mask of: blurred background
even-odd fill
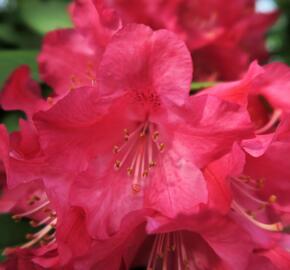
[[[67,4],[71,1],[67,0],[0,0],[0,86],[1,88],[7,77],[13,69],[22,64],[28,64],[32,69],[34,79],[38,79],[36,62],[35,58],[40,48],[42,39],[47,32],[56,28],[65,28],[70,26],[71,24],[67,11]],[[257,0],[256,9],[261,12],[270,12],[277,9],[281,12],[280,18],[276,24],[269,32],[267,38],[267,45],[271,55],[271,61],[278,60],[290,64],[290,0]],[[31,229],[25,221],[20,224],[16,224],[7,214],[0,216],[0,254],[3,247],[11,246],[24,241],[24,235]],[[5,124],[11,132],[17,128],[17,121],[20,115],[18,112],[6,112],[0,111],[0,122]],[[0,261],[4,258],[0,256]]]

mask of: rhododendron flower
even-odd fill
[[[56,251],[55,234],[54,228],[57,222],[56,214],[48,199],[43,185],[39,179],[26,184],[19,184],[16,188],[8,189],[5,184],[0,198],[0,212],[5,213],[12,213],[15,220],[26,218],[31,219],[31,226],[41,228],[35,233],[27,235],[28,241],[17,248],[8,248],[4,251],[5,255],[9,255],[23,259],[23,265],[27,263],[29,265],[36,264],[40,266],[52,266],[58,264],[58,255]],[[11,163],[13,170],[18,168],[13,166],[14,160],[9,158],[9,150],[14,146],[9,144],[9,140],[7,132],[5,128],[1,125],[0,134],[0,159],[4,164],[4,171],[6,175],[9,175],[10,168]],[[27,168],[22,168],[22,170],[17,172],[18,174],[25,175]],[[21,160],[21,166],[25,167],[29,160]],[[25,262],[24,257],[30,258],[30,261]],[[41,248],[40,244],[46,244]],[[39,248],[34,248],[37,244]],[[18,150],[21,148],[15,148]],[[29,168],[32,168],[30,164]],[[7,265],[7,269],[10,269]]]
[[[247,108],[252,121],[256,136],[248,140],[244,140],[242,144],[245,150],[252,155],[256,157],[263,154],[272,140],[274,135],[275,130],[283,114],[287,114],[289,112],[290,106],[289,100],[284,98],[289,94],[290,71],[288,67],[281,63],[275,63],[269,64],[263,67],[259,66],[256,62],[253,62],[247,73],[242,80],[226,83],[221,83],[200,93],[200,95],[209,94],[216,96],[230,102],[236,103]]]
[[[258,242],[267,246],[277,244],[281,245],[285,247],[285,236],[280,233],[285,225],[284,216],[289,216],[289,193],[290,189],[289,182],[289,163],[286,157],[290,147],[289,126],[289,118],[287,117],[278,128],[272,141],[265,152],[260,157],[254,157],[249,154],[243,152],[239,147],[235,146],[232,152],[220,159],[211,163],[205,170],[205,174],[208,181],[209,190],[210,206],[225,213],[229,212],[230,207],[234,211],[234,215],[248,229],[254,239]],[[219,194],[223,194],[222,198]]]
[[[138,212],[132,213],[124,219],[121,227],[117,234],[100,245],[93,246],[86,256],[75,265],[77,269],[84,267],[87,269],[107,269],[111,270],[124,269],[136,269],[133,267],[143,267],[149,270],[190,269],[252,269],[270,269],[275,270],[284,269],[286,270],[290,262],[290,257],[288,253],[279,248],[271,249],[266,249],[254,243],[246,232],[238,225],[229,218],[216,215],[216,213],[205,210],[194,216],[180,216],[175,219],[169,219],[161,216],[155,212]]]
[[[191,51],[197,68],[195,79],[206,79],[231,80],[239,78],[247,68],[250,61],[257,59],[263,61],[268,58],[265,46],[265,33],[275,21],[277,17],[276,13],[263,14],[255,11],[255,1],[239,0],[237,1],[225,0],[218,1],[208,0],[193,1],[189,0],[159,0],[155,1],[137,0],[107,0],[106,2],[118,11],[125,22],[132,22],[143,23],[150,26],[154,29],[159,29],[163,28],[168,29],[176,33],[184,40]]]
[[[47,34],[44,40],[42,50],[38,58],[41,78],[53,88],[55,96],[59,95],[61,96],[67,93],[68,91],[77,87],[96,85],[96,72],[102,55],[107,44],[110,40],[112,35],[121,27],[121,23],[117,15],[111,10],[101,5],[101,1],[91,0],[75,0],[70,9],[72,18],[75,25],[75,29],[66,29],[53,31]]]
[[[37,232],[31,234],[27,234],[27,242],[16,248],[9,247],[4,250],[4,254],[8,256],[22,256],[21,253],[29,255],[31,258],[31,263],[34,263],[44,267],[51,267],[58,264],[58,258],[57,247],[55,237],[55,228],[57,221],[56,213],[51,206],[51,204],[46,195],[43,185],[39,182],[31,182],[31,183],[18,186],[17,188],[9,190],[5,189],[0,199],[0,211],[3,213],[13,213],[13,219],[18,220],[24,218],[30,219],[31,226],[40,228]]]
[[[191,80],[192,68],[191,57],[183,42],[166,30],[154,32],[148,27],[141,25],[128,25],[115,34],[104,53],[99,69],[98,78],[98,87],[86,87],[75,89],[46,112],[37,113],[34,119],[40,138],[42,148],[51,167],[49,170],[64,171],[72,175],[71,202],[85,209],[89,219],[88,224],[91,234],[106,237],[117,230],[125,214],[144,208],[152,208],[172,217],[180,213],[192,213],[196,205],[207,202],[207,192],[206,183],[199,168],[229,150],[234,142],[249,136],[249,121],[246,111],[239,106],[208,96],[190,98],[188,94]]]
[[[5,110],[16,110],[24,112],[27,120],[21,119],[19,121],[19,130],[10,134],[10,137],[4,130],[2,131],[3,137],[1,143],[3,147],[2,156],[2,162],[4,163],[5,171],[7,178],[7,185],[10,187],[14,187],[22,183],[39,179],[44,165],[44,161],[38,140],[38,136],[32,121],[32,117],[35,112],[48,109],[51,105],[41,97],[41,90],[37,83],[31,79],[29,68],[26,66],[22,66],[15,70],[5,84],[0,96],[0,105]]]
[[[234,82],[225,83],[221,83],[216,86],[211,88],[203,93],[210,93],[219,97],[225,100],[247,106],[252,119],[257,131],[256,133],[261,134],[270,131],[277,122],[278,118],[281,114],[281,112],[286,113],[290,111],[290,101],[284,97],[289,95],[290,71],[289,67],[282,63],[272,63],[261,67],[254,61],[249,68],[247,73],[242,80]]]

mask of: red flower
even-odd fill
[[[91,234],[106,237],[117,230],[124,216],[130,212],[144,208],[153,208],[168,216],[175,216],[180,213],[193,213],[196,205],[207,202],[207,192],[206,183],[199,168],[229,150],[232,144],[249,134],[248,117],[240,106],[221,101],[217,98],[205,96],[192,98],[188,97],[192,71],[191,58],[184,44],[172,34],[164,30],[153,32],[150,28],[140,25],[129,25],[116,33],[108,45],[100,64],[98,76],[98,87],[75,89],[48,111],[39,113],[34,118],[40,137],[42,148],[52,169],[60,171],[65,170],[74,176],[83,171],[79,176],[70,178],[73,182],[71,199],[73,203],[85,209],[89,219],[88,223]],[[62,182],[55,184],[61,187]]]
[[[245,154],[239,147],[235,146],[231,153],[218,160],[211,163],[204,171],[208,181],[210,207],[217,209],[224,213],[229,213],[230,208],[234,211],[233,214],[236,218],[249,232],[257,243],[261,244],[268,248],[276,245],[280,245],[284,248],[289,248],[288,240],[286,235],[282,233],[284,226],[289,226],[289,209],[290,203],[288,194],[290,190],[289,181],[289,163],[286,157],[290,147],[289,126],[289,117],[282,121],[271,142],[263,154],[258,157],[254,157],[249,154]]]
[[[290,105],[289,100],[284,97],[290,94],[288,86],[290,82],[290,68],[281,63],[275,63],[269,64],[263,67],[259,66],[256,62],[253,62],[248,71],[241,80],[227,83],[221,83],[201,93],[200,95],[207,94],[213,95],[227,101],[236,103],[247,108],[252,121],[256,136],[248,140],[243,140],[243,148],[249,153],[254,156],[262,155],[272,141],[275,130],[283,114],[289,113],[290,109]]]
[[[264,36],[269,27],[274,23],[277,17],[277,13],[264,14],[255,12],[255,1],[237,0],[239,1],[224,0],[220,1],[210,0],[203,1],[177,0],[166,1],[162,0],[151,1],[141,0],[107,0],[106,2],[119,11],[125,22],[132,22],[143,23],[150,26],[154,29],[159,29],[163,28],[168,29],[178,34],[187,44],[192,53],[193,58],[197,68],[195,79],[206,79],[231,80],[239,78],[246,69],[250,61],[257,59],[263,61],[267,59],[267,55]]]
[[[113,34],[120,28],[121,24],[114,11],[107,9],[100,4],[100,1],[88,0],[75,0],[70,9],[75,28],[71,29],[58,30],[48,33],[43,42],[43,47],[38,59],[40,67],[40,74],[42,79],[52,87],[57,95],[64,95],[70,90],[78,87],[96,85],[96,74],[100,60],[108,42]]]

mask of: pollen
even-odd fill
[[[277,196],[272,194],[268,199],[268,202],[272,204],[273,204],[277,202]]]

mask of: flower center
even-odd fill
[[[164,233],[156,235],[155,238],[147,266],[146,270],[155,270],[159,269],[166,270],[171,269],[182,270],[186,270],[190,269],[189,261],[186,247],[185,246],[181,232],[172,232],[170,233]]]
[[[41,245],[47,245],[51,244],[55,242],[55,227],[57,223],[57,219],[55,211],[51,209],[49,201],[47,197],[41,198],[36,195],[34,195],[28,199],[27,204],[29,206],[27,211],[19,214],[17,214],[12,217],[15,221],[19,221],[23,218],[31,218],[30,225],[33,227],[41,227],[39,231],[35,233],[31,234],[27,234],[26,237],[28,242],[19,247],[23,249],[30,248],[38,244]],[[37,220],[31,219],[34,216],[37,217]]]
[[[262,179],[255,180],[248,176],[243,176],[238,177],[232,177],[231,182],[233,190],[237,196],[233,201],[232,205],[232,209],[250,221],[257,226],[265,230],[278,232],[283,230],[283,225],[279,222],[272,223],[268,223],[268,217],[267,212],[275,203],[277,199],[277,196],[273,194],[266,200],[260,199],[259,192],[263,189],[264,185],[264,180]]]
[[[157,129],[156,125],[149,122],[144,122],[139,125],[136,129],[131,132],[126,128],[124,131],[124,143],[120,146],[115,145],[112,152],[116,155],[116,159],[114,165],[115,170],[119,171],[125,169],[128,176],[132,178],[132,190],[137,193],[140,191],[144,183],[143,179],[147,178],[149,174],[151,169],[155,167],[159,153],[164,150],[165,144],[159,141],[159,133]]]

